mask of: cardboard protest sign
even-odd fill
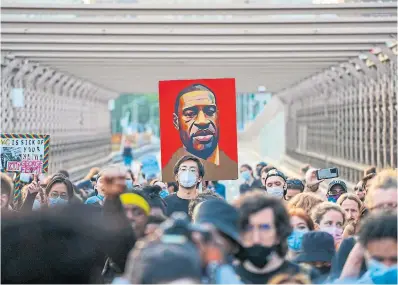
[[[235,79],[200,79],[198,80],[185,80],[159,81],[159,88],[160,126],[162,180],[168,182],[175,181],[174,167],[178,160],[185,155],[193,155],[199,158],[205,166],[205,181],[238,179],[236,113],[236,102]]]
[[[32,174],[48,173],[49,151],[50,137],[49,135],[29,134],[1,134],[0,148],[1,164],[1,172],[16,172]]]

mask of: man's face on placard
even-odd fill
[[[213,152],[217,146],[219,137],[218,123],[218,112],[216,102],[215,95],[208,91],[201,90],[186,93],[180,97],[177,103],[178,105],[178,114],[174,114],[174,121],[175,127],[179,130],[181,141],[189,152],[203,159],[207,159]]]

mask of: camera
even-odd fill
[[[188,242],[192,242],[192,233],[199,233],[202,237],[203,241],[206,243],[210,241],[212,237],[211,232],[198,225],[195,225],[191,223],[187,215],[183,212],[174,212],[168,220],[161,224],[160,228],[163,230],[163,234],[161,240],[165,243],[182,244]]]

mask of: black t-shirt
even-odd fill
[[[173,194],[164,198],[164,200],[167,204],[167,216],[170,216],[172,213],[177,212],[185,212],[188,216],[188,207],[190,200],[186,199],[182,199],[175,194]]]
[[[286,260],[279,268],[273,271],[266,273],[262,274],[258,274],[250,272],[244,268],[242,263],[235,267],[235,270],[241,281],[246,284],[267,284],[273,278],[280,274],[284,274],[293,275],[299,273],[306,274],[312,282],[319,277],[319,273],[315,271],[308,272],[298,265],[290,262]]]

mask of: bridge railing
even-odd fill
[[[5,62],[2,62],[1,95],[1,133],[39,133],[51,135],[50,146],[50,156],[49,171],[52,173],[61,169],[72,170],[72,177],[80,174],[74,173],[73,169],[86,169],[92,166],[100,166],[110,160],[111,146],[110,114],[108,110],[108,100],[117,96],[118,94],[101,88],[70,75],[62,73],[54,69],[21,59],[12,59],[5,58]],[[14,107],[11,93],[13,88],[23,88],[24,102],[23,107]]]
[[[396,88],[397,84],[396,70],[397,66],[396,43],[391,47],[384,46],[374,52],[364,54],[359,58],[332,68],[316,75],[277,94],[273,100],[275,103],[267,105],[258,119],[241,134],[242,143],[247,142],[263,156],[269,156],[269,152],[263,152],[264,146],[271,144],[276,140],[284,147],[283,151],[278,150],[272,155],[283,164],[298,167],[306,162],[320,168],[336,166],[340,168],[342,178],[354,183],[360,180],[363,176],[363,171],[370,166],[374,166],[378,168],[397,167],[397,113],[398,109]],[[270,124],[278,116],[284,115],[284,120],[270,129]],[[280,132],[284,132],[284,138],[280,139]]]

